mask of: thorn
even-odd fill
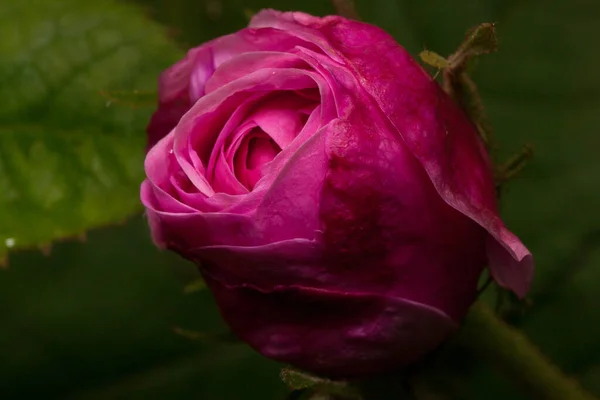
[[[516,155],[511,159],[507,162],[503,168],[506,173],[506,179],[510,179],[520,172],[524,168],[526,164],[533,156],[533,147],[529,144],[524,146],[520,153]]]
[[[498,167],[497,175],[498,185],[508,181],[516,176],[526,165],[528,161],[532,158],[534,153],[532,145],[526,144],[519,153],[514,155],[506,162]]]

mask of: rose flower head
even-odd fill
[[[474,127],[465,114],[393,38],[375,26],[335,16],[320,18],[298,12],[263,11],[254,16],[247,28],[198,46],[160,76],[158,108],[149,124],[149,145],[141,194],[155,243],[197,263],[228,325],[239,338],[267,357],[330,377],[359,377],[408,364],[440,344],[458,325],[476,296],[478,279],[486,264],[497,283],[523,297],[530,286],[534,269],[531,254],[498,217],[491,163]]]

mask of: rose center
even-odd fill
[[[254,170],[261,167],[273,159],[282,149],[276,144],[272,138],[266,137],[254,137],[250,139],[248,146],[248,154],[246,160],[246,168],[250,170]]]
[[[244,138],[235,156],[234,165],[235,175],[242,184],[252,191],[258,180],[264,175],[263,166],[273,160],[282,149],[272,138],[260,129],[254,129],[251,133]]]

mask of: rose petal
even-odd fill
[[[232,194],[243,194],[248,192],[247,186],[240,182],[234,171],[233,156],[229,150],[230,143],[237,140],[241,141],[244,135],[257,125],[251,121],[245,121],[249,112],[260,100],[265,94],[259,93],[249,97],[240,104],[233,112],[231,116],[217,135],[211,149],[204,151],[203,146],[212,145],[207,139],[216,135],[200,130],[197,131],[198,140],[190,139],[189,153],[196,156],[196,159],[201,161],[198,153],[203,154],[206,160],[206,155],[210,154],[206,171],[207,178],[216,192],[222,192]],[[237,142],[233,144],[239,146]],[[221,165],[224,161],[226,165]]]
[[[345,120],[335,120],[329,129],[326,147],[330,161],[327,178],[323,186],[321,205],[321,217],[324,227],[324,239],[330,262],[330,273],[348,285],[348,290],[362,289],[419,302],[441,309],[457,321],[462,319],[476,295],[478,278],[485,263],[485,231],[474,222],[449,206],[439,196],[419,163],[402,144],[394,140],[394,134],[373,112],[355,107]]]
[[[235,174],[239,181],[251,191],[259,179],[263,177],[262,167],[274,159],[281,149],[267,134],[258,129],[254,129],[251,134],[244,137],[235,157],[234,166]]]
[[[240,338],[266,356],[319,374],[336,378],[348,378],[368,375],[410,363],[435,347],[457,327],[452,320],[438,310],[413,302],[371,294],[326,291],[302,287],[281,287],[268,292],[263,292],[251,287],[224,285],[205,275],[206,281],[215,297],[224,318]]]
[[[206,92],[209,93],[230,83],[262,69],[268,68],[272,70],[277,68],[286,69],[302,69],[304,65],[301,59],[292,54],[279,52],[267,51],[255,51],[241,54],[225,63],[221,65],[217,71],[211,77],[206,85]],[[294,36],[285,35],[295,40]]]
[[[207,83],[217,68],[235,56],[262,49],[275,51],[290,48],[297,39],[283,33],[273,33],[273,37],[267,40],[259,35],[254,35],[253,30],[247,29],[241,32],[224,36],[211,41],[189,51],[184,58],[163,72],[159,78],[159,105],[157,110],[153,115],[147,128],[148,136],[148,149],[174,128],[180,119],[196,100],[203,96],[207,91]]]
[[[214,146],[222,127],[238,106],[246,100],[257,93],[270,92],[280,90],[296,90],[314,87],[316,86],[314,75],[307,71],[292,69],[264,69],[239,79],[208,94],[198,100],[173,131],[174,139],[174,154],[182,169],[199,191],[209,196],[214,195],[214,190],[207,181],[205,175],[203,158],[207,160]],[[190,138],[194,138],[193,142]]]
[[[303,46],[312,49],[317,47],[327,54],[331,60],[343,64],[343,60],[338,51],[331,45],[335,43],[344,43],[344,41],[331,41],[318,30],[319,26],[346,20],[336,16],[330,16],[322,18],[315,17],[302,12],[282,12],[266,9],[254,15],[249,24],[249,28],[260,29],[264,29],[273,28],[305,42]]]
[[[204,87],[208,78],[212,75],[216,66],[214,60],[214,46],[223,41],[218,39],[190,50],[183,59],[166,70],[159,76],[159,105],[157,110],[153,115],[147,128],[149,136],[149,148],[175,127],[179,120],[191,106],[195,100],[204,95]]]
[[[224,150],[226,159],[229,165],[232,170],[235,168],[233,163],[234,157],[243,141],[244,137],[257,127],[256,123],[251,120],[245,120],[236,130],[229,135],[226,139],[229,144],[226,144]]]
[[[259,94],[246,100],[236,109],[219,134],[214,144],[206,172],[208,179],[213,185],[213,190],[235,194],[239,194],[248,192],[241,187],[253,187],[256,182],[263,175],[260,169],[251,168],[252,171],[245,169],[245,161],[239,163],[243,168],[235,168],[233,164],[233,158],[244,138],[254,128],[258,126],[276,142],[280,148],[287,146],[295,137],[302,128],[306,117],[301,116],[300,112],[307,112],[315,107],[314,103],[290,91],[267,95]],[[203,147],[202,143],[190,145],[190,151],[196,152]],[[251,179],[242,179],[236,172],[235,176],[232,171],[243,171],[243,175],[253,175]],[[216,178],[216,173],[223,174],[223,178]],[[227,161],[227,165],[217,165],[222,161]],[[204,139],[208,136],[204,133],[199,138]],[[189,143],[199,143],[192,138]],[[198,156],[194,159],[201,161]],[[204,141],[204,145],[211,143]],[[245,155],[242,160],[247,160]],[[270,157],[268,162],[274,157]],[[253,157],[254,153],[249,154]]]
[[[232,244],[236,246],[256,246],[264,242],[263,237],[257,229],[250,216],[223,212],[217,213],[181,213],[167,212],[155,207],[155,202],[151,201],[151,196],[156,193],[155,188],[145,183],[142,187],[147,216],[150,221],[155,221],[160,227],[151,226],[153,230],[160,231],[158,245],[176,251],[192,260],[195,260],[190,250],[210,244]],[[218,225],[218,229],[213,228]]]
[[[234,195],[238,195],[247,194],[249,190],[238,178],[225,157],[222,152],[219,155],[214,168],[214,174],[212,178],[213,186],[216,192],[222,192]]]
[[[331,57],[341,58],[345,64],[353,68],[362,86],[376,102],[425,169],[441,197],[451,206],[469,217],[485,228],[501,247],[488,246],[488,256],[491,272],[500,285],[512,290],[521,297],[525,296],[533,277],[533,260],[530,253],[518,239],[508,231],[498,216],[492,178],[487,157],[473,127],[465,116],[430,77],[392,37],[382,30],[374,26],[333,16],[319,19],[300,13],[278,13],[273,10],[257,14],[250,26],[286,29],[305,40],[317,43]],[[340,43],[335,49],[326,43]],[[502,251],[508,252],[508,256],[501,255]],[[391,75],[394,79],[381,79]],[[379,62],[373,63],[374,57],[378,58]]]
[[[269,190],[277,176],[289,160],[301,147],[305,146],[307,141],[316,134],[323,125],[321,106],[319,105],[311,112],[302,130],[290,144],[286,147],[269,163],[264,166],[264,177],[256,184],[254,191],[258,191],[262,190],[264,193]]]
[[[267,134],[275,141],[280,148],[286,148],[298,134],[304,126],[305,120],[300,112],[303,111],[311,111],[315,108],[317,104],[300,97],[294,94],[284,93],[285,94],[273,98],[263,102],[257,107],[257,111],[247,118],[253,121]]]
[[[267,239],[271,242],[294,238],[301,238],[314,239],[317,232],[321,229],[318,206],[323,182],[328,167],[325,149],[325,139],[323,131],[318,131],[309,136],[304,142],[298,141],[298,147],[284,149],[273,161],[273,169],[278,170],[278,174],[265,175],[265,181],[258,181],[255,189],[267,189],[256,211],[255,220],[260,229],[264,231]],[[310,129],[301,133],[309,133]],[[312,179],[305,179],[308,175]],[[313,128],[307,124],[308,129]]]
[[[282,149],[268,135],[264,134],[264,135],[250,139],[248,144],[249,150],[248,156],[246,160],[246,168],[253,171],[259,170],[264,165],[274,159],[274,158]]]

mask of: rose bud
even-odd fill
[[[478,279],[486,264],[497,283],[523,297],[530,286],[534,263],[528,250],[504,225],[498,214],[490,161],[473,125],[464,113],[393,38],[375,26],[334,16],[319,18],[298,12],[282,13],[266,9],[255,16],[247,28],[190,50],[186,57],[160,76],[160,104],[149,126],[150,149],[145,162],[147,177],[140,188],[154,242],[197,263],[228,325],[237,336],[265,356],[315,373],[333,377],[359,377],[411,363],[438,345],[455,330],[476,296]]]

